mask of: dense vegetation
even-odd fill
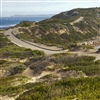
[[[82,71],[88,75],[94,74],[92,75],[99,74],[100,72],[100,61],[98,60],[99,61],[94,61],[95,59],[95,57],[89,56],[80,56],[82,57],[76,56],[68,56],[62,55],[64,56],[61,55],[57,57],[55,61],[57,62],[55,63],[60,63],[64,65],[65,68],[64,71],[74,70],[78,71]]]
[[[23,76],[10,76],[8,77],[4,77],[0,78],[0,95],[5,95],[14,96],[18,94],[24,90],[25,90],[23,86],[23,84],[25,84],[27,82],[28,78]]]
[[[29,21],[22,21],[24,22],[19,22],[21,23],[16,26],[20,27],[27,27],[32,25],[33,23]]]
[[[76,99],[81,100],[79,99],[84,100],[99,100],[100,98],[100,89],[99,91],[100,85],[100,78],[96,77],[98,78],[94,77],[96,78],[87,78],[71,79],[67,79],[60,81],[52,83],[44,84],[40,84],[36,86],[31,87],[34,88],[30,90],[21,95],[16,99],[18,100],[71,100]]]
[[[79,78],[75,79],[69,78],[59,81],[52,82],[40,83],[26,83],[28,79],[26,77],[18,76],[12,76],[10,77],[0,78],[0,94],[2,95],[6,95],[13,96],[17,95],[21,93],[21,95],[15,100],[63,100],[67,99],[68,100],[78,99],[85,100],[83,99],[88,100],[99,100],[100,98],[100,89],[99,91],[100,85],[100,79],[99,77],[87,78]],[[25,91],[27,92],[24,92]]]
[[[67,54],[63,53],[65,54],[57,54],[49,57],[45,57],[33,58],[32,60],[32,58],[24,64],[31,66],[30,67],[33,71],[34,69],[34,75],[38,75],[42,73],[42,71],[58,71],[56,72],[61,74],[62,73],[64,74],[61,76],[62,78],[71,77],[77,77],[79,74],[79,77],[83,76],[84,78],[84,74],[86,76],[98,76],[100,72],[100,60],[96,61],[94,61],[95,59],[95,57],[89,56],[80,56]]]

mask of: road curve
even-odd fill
[[[45,54],[50,55],[50,54],[61,53],[68,51],[69,50],[62,50],[58,48],[59,49],[53,49],[52,47],[50,48],[51,47],[47,48],[47,46],[41,46],[43,47],[40,46],[39,48],[39,45],[35,43],[30,42],[22,40],[19,39],[15,37],[13,33],[14,29],[9,29],[5,31],[4,30],[4,35],[7,36],[8,39],[12,41],[10,42],[12,42],[18,46],[21,47],[29,48],[33,50],[40,50],[45,52]]]

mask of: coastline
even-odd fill
[[[14,26],[18,24],[23,21],[31,21],[35,22],[33,21],[38,22],[42,20],[50,18],[53,14],[47,15],[49,14],[45,15],[31,15],[27,16],[25,15],[21,16],[23,15],[19,15],[4,17],[5,16],[1,17],[0,21],[1,19],[0,26],[0,30],[3,29],[9,28]]]
[[[5,29],[6,29],[16,26],[18,24],[12,24],[8,25],[2,25],[0,26],[0,30]]]

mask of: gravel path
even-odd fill
[[[69,24],[74,25],[76,23],[77,23],[83,20],[85,18],[83,17],[79,17],[79,18]]]

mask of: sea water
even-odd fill
[[[44,15],[45,16],[41,15],[43,16],[38,15],[40,16],[30,16],[24,17],[26,16],[22,17],[24,16],[19,16],[5,17],[1,17],[0,20],[0,27],[1,29],[8,28],[14,26],[19,23],[23,21],[31,21],[35,22],[33,21],[38,22],[42,20],[47,19],[51,17],[51,15],[46,15],[48,16]]]

